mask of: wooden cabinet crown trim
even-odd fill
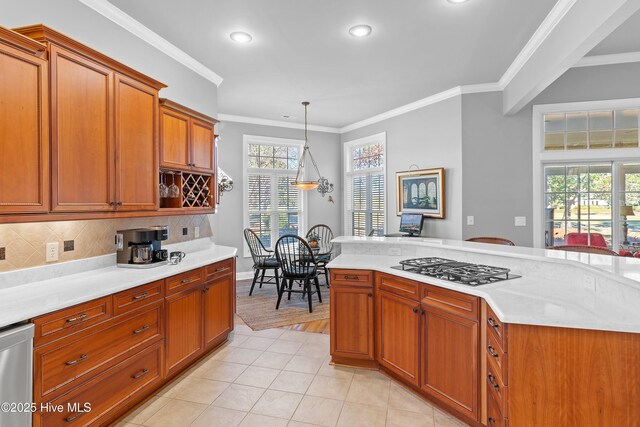
[[[219,123],[219,120],[196,111],[190,108],[170,100],[165,98],[160,98],[160,106],[171,109],[176,111],[190,116],[197,119],[213,124]]]
[[[31,54],[41,57],[44,53],[46,49],[45,45],[37,41],[4,27],[0,26],[0,43],[10,46],[25,52]]]
[[[62,46],[77,53],[87,57],[93,60],[97,60],[116,71],[127,75],[158,90],[168,86],[134,69],[129,67],[98,51],[89,47],[66,35],[43,24],[36,24],[34,25],[14,28],[13,31],[28,37],[38,42],[45,43],[51,43]]]

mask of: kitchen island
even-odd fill
[[[627,258],[433,239],[365,237],[339,237],[340,255],[331,262],[331,350],[334,363],[362,366],[379,367],[471,425],[504,426],[605,426],[640,425],[640,409],[636,403],[640,397],[640,313],[636,308],[640,302],[640,262]],[[395,268],[402,260],[432,257],[505,268],[518,277],[478,286],[470,286]]]

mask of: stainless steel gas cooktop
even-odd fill
[[[417,258],[400,261],[400,266],[396,266],[392,268],[410,272],[426,276],[449,281],[470,286],[478,286],[521,277],[517,275],[511,274],[509,269],[505,268],[483,265],[462,262],[436,257],[427,257],[425,258]]]

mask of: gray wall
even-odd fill
[[[458,239],[462,238],[462,187],[463,179],[462,172],[461,97],[456,97],[445,101],[364,127],[341,135],[342,143],[386,131],[387,143],[386,179],[387,189],[387,233],[398,232],[400,218],[396,214],[396,172],[408,170],[412,164],[417,164],[420,169],[445,167],[446,219],[425,219],[423,235],[431,237]]]
[[[533,240],[532,217],[533,213],[532,186],[532,105],[640,97],[640,63],[578,68],[571,69],[552,84],[533,101],[517,114],[513,116],[503,116],[501,93],[462,95],[462,163],[464,171],[463,190],[463,238],[485,235],[506,237],[513,240],[517,245],[532,246]],[[514,227],[515,215],[527,217],[527,227]],[[466,226],[466,215],[475,215],[475,226]]]
[[[100,51],[125,64],[166,84],[168,88],[162,90],[160,95],[212,116],[216,116],[218,112],[217,101],[217,88],[215,84],[205,79],[78,1],[74,0],[0,0],[0,26],[11,28],[42,23],[70,36],[86,45]]]
[[[234,179],[234,190],[223,194],[218,212],[213,218],[213,227],[215,239],[218,244],[238,247],[238,272],[250,271],[252,264],[251,258],[244,258],[243,233],[244,224],[243,207],[243,162],[243,135],[253,135],[303,140],[303,130],[230,122],[219,123],[220,139],[218,149],[220,167]],[[306,192],[307,198],[308,226],[320,223],[328,224],[337,236],[342,233],[341,211],[342,176],[340,135],[321,132],[309,132],[309,146],[320,170],[335,186],[332,196],[334,203],[330,203],[327,196],[323,197],[315,190]]]

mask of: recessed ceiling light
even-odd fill
[[[465,3],[469,0],[448,0],[448,2],[455,4],[458,4]]]
[[[252,41],[252,37],[249,33],[243,32],[231,32],[230,37],[233,41],[241,43],[248,43]]]
[[[372,27],[368,25],[357,25],[350,28],[349,31],[350,34],[355,37],[365,37],[369,35],[372,31]]]

